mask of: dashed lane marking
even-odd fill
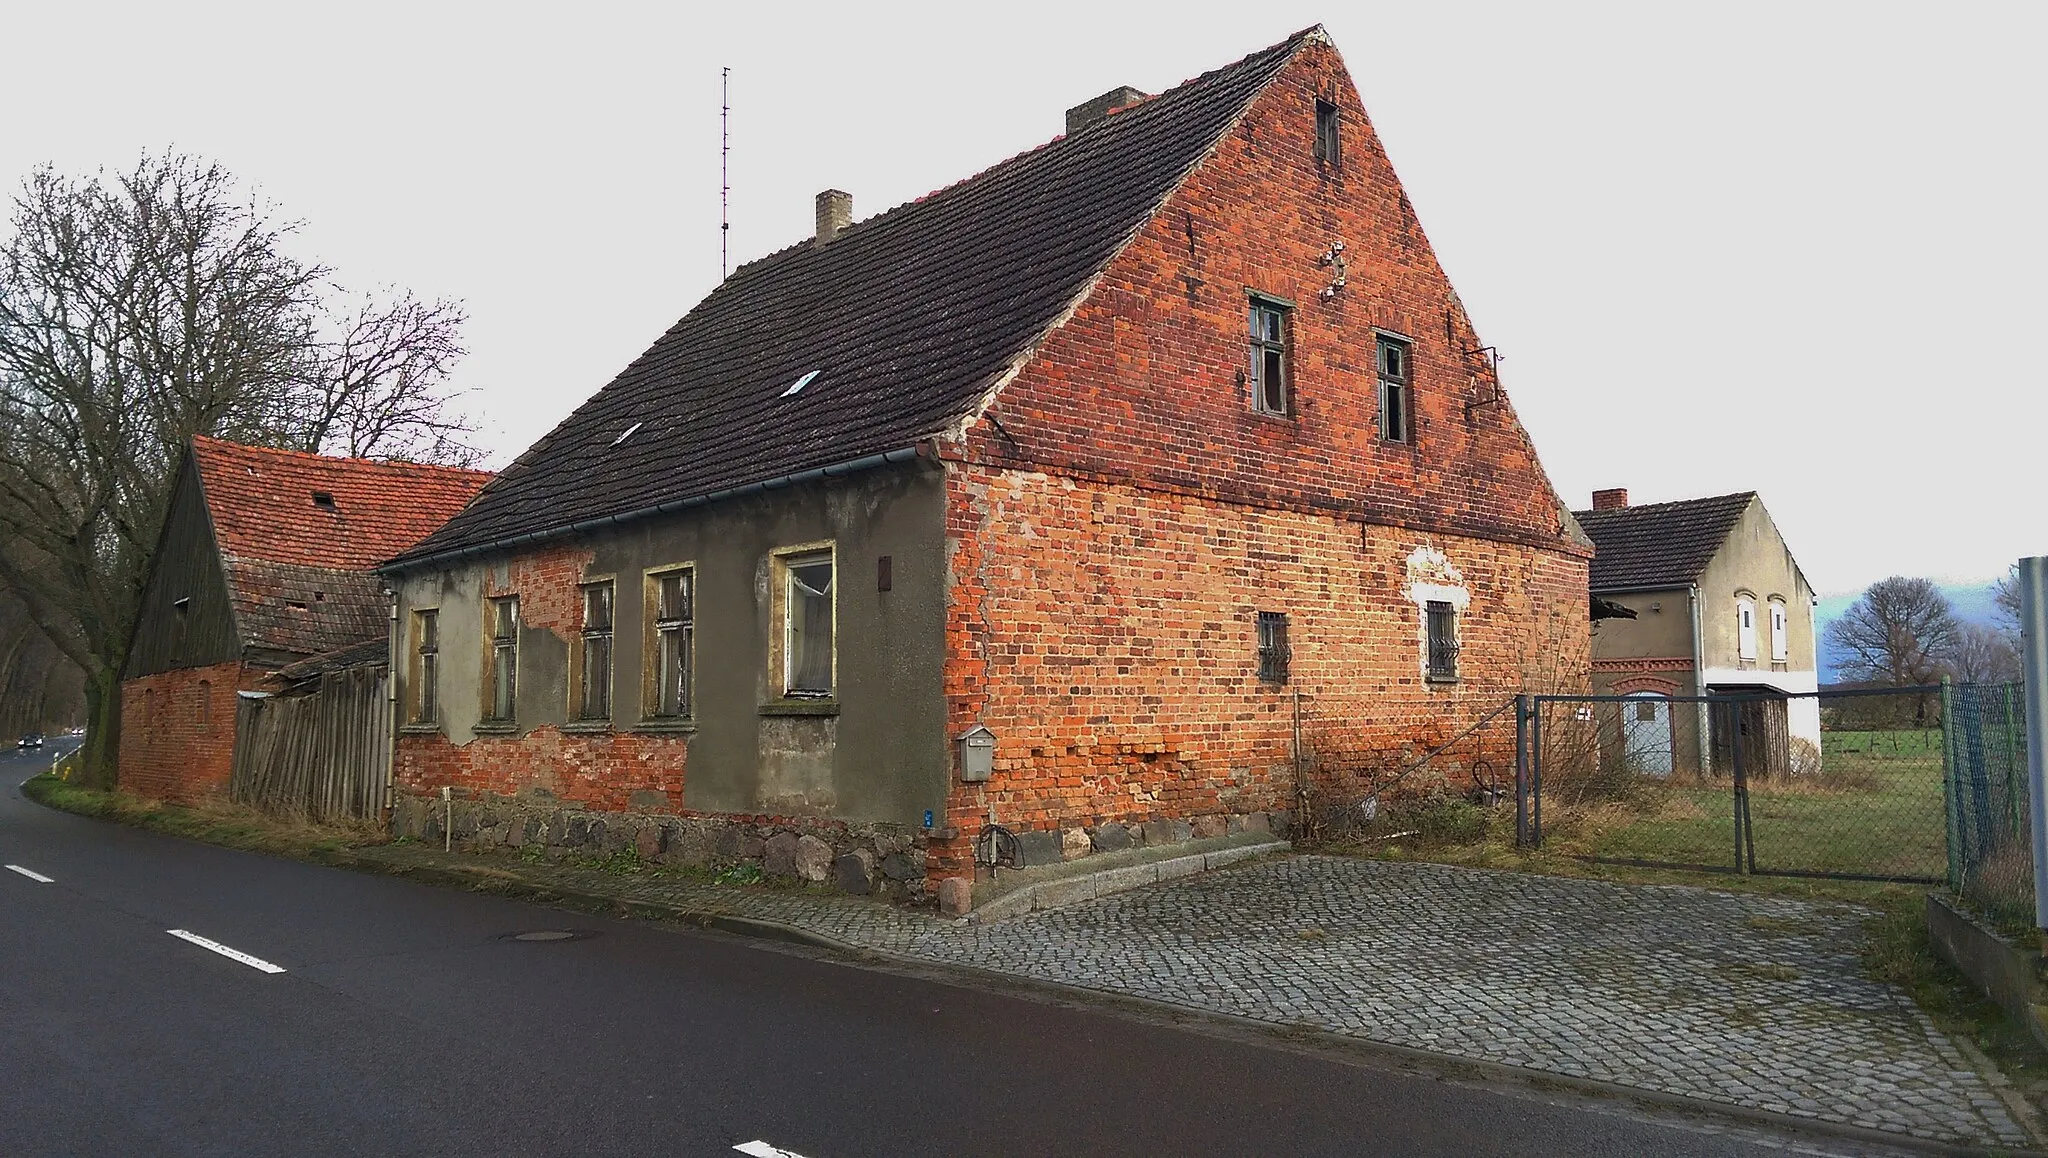
[[[266,973],[276,974],[286,972],[284,968],[182,929],[166,930],[171,935]]]
[[[757,1140],[733,1146],[733,1149],[752,1158],[804,1158],[795,1152],[776,1147],[764,1141]]]
[[[54,883],[54,879],[19,865],[7,864],[5,868],[39,883]]]

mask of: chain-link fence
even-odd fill
[[[1951,883],[1981,914],[2007,929],[2031,929],[2035,916],[2030,822],[2024,685],[1950,685],[1945,708],[1945,740],[1947,824],[1950,835],[1948,875]]]
[[[1533,839],[1563,829],[1572,851],[1593,860],[1654,866],[1798,876],[1936,882],[1949,876],[1944,790],[1943,692],[1939,686],[1789,694],[1754,688],[1716,696],[1536,696],[1527,726]]]

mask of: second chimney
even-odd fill
[[[852,223],[852,198],[849,193],[834,189],[829,189],[816,194],[816,240],[819,245],[830,241]]]
[[[1597,511],[1627,508],[1629,504],[1628,490],[1624,488],[1612,488],[1608,489],[1596,490],[1592,493],[1592,509]]]
[[[1107,119],[1112,110],[1128,107],[1147,99],[1147,94],[1129,86],[1119,86],[1096,98],[1067,110],[1066,115],[1067,134],[1071,135],[1093,124]]]

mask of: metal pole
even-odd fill
[[[2048,557],[2031,557],[2019,561],[2023,666],[2026,689],[2025,711],[2036,916],[2036,927],[2048,931]]]
[[[1940,687],[1940,723],[1942,734],[1942,778],[1944,813],[1948,859],[1948,886],[1953,890],[1960,892],[1967,863],[1973,859],[1966,855],[1968,834],[1964,824],[1961,798],[1962,784],[1955,728],[1951,725],[1954,718],[1953,685],[1949,676],[1943,676]]]
[[[1747,789],[1744,767],[1742,738],[1743,734],[1742,703],[1726,705],[1733,722],[1730,729],[1732,766],[1735,867],[1739,873],[1749,873],[1753,868],[1744,855],[1746,830],[1748,826]]]
[[[1530,834],[1532,847],[1540,847],[1542,840],[1541,804],[1542,798],[1542,780],[1541,713],[1543,709],[1543,702],[1539,700],[1533,706],[1529,723],[1529,741],[1531,756],[1531,781]]]
[[[1518,847],[1526,847],[1530,844],[1529,817],[1529,793],[1528,740],[1529,696],[1525,693],[1517,696],[1515,709],[1516,717],[1515,785],[1516,799],[1516,843]]]

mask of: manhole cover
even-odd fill
[[[506,935],[505,939],[524,942],[549,942],[581,939],[594,935],[588,932],[560,930],[542,930],[523,932]]]

